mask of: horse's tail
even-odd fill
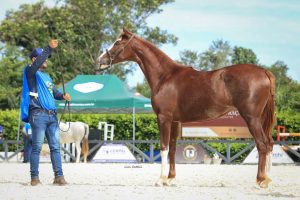
[[[266,71],[266,74],[270,81],[270,91],[268,100],[266,105],[263,111],[262,116],[262,124],[264,132],[265,132],[271,141],[270,141],[272,144],[273,146],[274,142],[272,138],[272,129],[274,128],[275,118],[276,120],[275,113],[275,99],[274,101],[275,93],[275,78],[273,74],[269,71]]]
[[[267,76],[270,81],[270,91],[267,103],[263,111],[262,116],[262,125],[264,132],[265,133],[267,137],[269,142],[269,146],[268,148],[269,150],[267,162],[267,166],[266,167],[268,171],[270,171],[271,163],[271,156],[273,155],[270,155],[273,149],[274,140],[273,140],[272,136],[272,132],[276,118],[275,113],[275,99],[274,101],[275,93],[275,78],[273,74],[269,71],[265,70]]]
[[[84,162],[87,162],[87,158],[89,151],[88,134],[89,136],[89,128],[88,124],[84,124],[85,132],[82,142],[82,147],[81,154],[85,155],[84,156]]]

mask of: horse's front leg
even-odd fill
[[[168,185],[171,185],[171,183],[175,178],[176,177],[175,162],[176,144],[177,139],[179,132],[181,128],[181,123],[179,122],[174,122],[173,120],[171,128],[171,133],[169,145],[169,155],[170,165],[168,179]]]
[[[161,156],[161,174],[159,179],[156,183],[156,186],[162,186],[168,184],[168,180],[167,176],[168,172],[167,170],[168,160],[168,154],[169,150],[168,147],[170,139],[171,125],[172,121],[172,117],[166,115],[160,114],[158,116],[158,123],[160,132],[160,136]]]

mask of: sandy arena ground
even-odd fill
[[[0,163],[0,200],[34,200],[51,199],[60,200],[67,199],[71,200],[78,199],[82,200],[95,199],[101,200],[114,199],[130,200],[135,199],[157,200],[170,199],[178,199],[182,200],[191,199],[251,199],[255,200],[260,199],[266,200],[283,199],[300,199],[300,166],[273,166],[271,170],[270,177],[274,180],[267,190],[258,188],[255,182],[257,167],[256,165],[222,165],[188,164],[177,164],[177,177],[176,181],[172,186],[166,187],[155,187],[154,184],[160,174],[160,164],[86,164],[64,163],[63,167],[66,179],[70,183],[66,186],[56,186],[52,185],[53,177],[52,169],[50,163],[40,163],[40,178],[43,184],[39,186],[33,187],[29,185],[29,164],[17,163]]]

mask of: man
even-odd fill
[[[32,151],[30,159],[30,163],[31,185],[34,186],[40,184],[39,175],[39,159],[42,143],[43,145],[45,134],[49,145],[52,165],[55,177],[53,184],[62,185],[67,184],[63,175],[60,148],[60,132],[56,113],[56,109],[54,99],[61,100],[66,99],[64,100],[70,101],[69,93],[64,95],[56,89],[50,77],[44,70],[48,67],[47,58],[51,55],[51,51],[58,47],[58,40],[50,40],[49,45],[44,49],[38,48],[34,49],[29,57],[33,63],[27,66],[24,70],[22,95],[21,108],[22,121],[30,123],[32,131]]]
[[[24,150],[23,163],[28,163],[30,160],[30,158],[32,150],[32,134],[31,127],[29,123],[25,123],[25,124],[22,130],[24,145]]]

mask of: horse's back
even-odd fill
[[[247,76],[252,75],[265,74],[266,69],[263,68],[254,64],[235,64],[237,65],[233,65],[218,69],[219,70],[224,70],[227,72],[225,73],[233,74],[241,76]]]
[[[81,122],[67,122],[60,125],[61,130],[60,135],[60,137],[61,143],[71,143],[81,141],[85,135],[87,130],[86,131],[87,126],[85,123]]]

